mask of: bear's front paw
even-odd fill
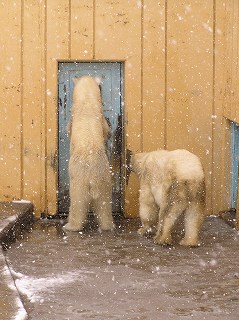
[[[83,229],[79,226],[76,226],[69,223],[68,223],[62,227],[65,228],[63,229],[70,231],[80,231]]]
[[[144,226],[140,228],[139,228],[137,232],[139,235],[148,237],[152,236],[153,232],[154,234],[153,228]]]
[[[166,245],[172,245],[172,240],[171,235],[166,237],[163,237],[159,235],[156,235],[154,238],[154,242],[155,244]]]
[[[139,235],[143,236],[147,234],[149,229],[150,228],[145,227],[145,226],[141,227],[140,227],[137,232]]]
[[[180,245],[185,246],[192,247],[196,247],[200,246],[200,243],[198,241],[190,239],[186,239],[184,238],[180,241]]]

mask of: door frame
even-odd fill
[[[121,167],[120,171],[121,175],[120,183],[121,203],[121,213],[116,216],[123,216],[125,212],[125,199],[126,177],[126,153],[125,134],[126,136],[125,129],[125,82],[124,78],[125,72],[125,60],[76,60],[62,59],[57,61],[57,168],[56,172],[57,192],[57,214],[54,216],[62,216],[62,214],[59,214],[59,200],[58,196],[59,192],[59,121],[60,117],[59,112],[59,101],[60,103],[59,94],[59,65],[62,63],[90,63],[94,64],[101,63],[118,63],[120,66],[120,89],[121,97],[120,114],[122,117],[121,122],[122,128],[122,132],[121,136],[122,140],[122,144]]]

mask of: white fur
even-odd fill
[[[201,225],[204,219],[205,199],[205,189],[204,172],[200,161],[198,157],[186,150],[175,150],[173,151],[161,150],[145,153],[138,153],[132,157],[132,165],[133,169],[140,178],[140,215],[142,226],[139,231],[140,234],[145,234],[157,222],[158,228],[155,239],[155,243],[171,243],[171,229],[178,218],[181,214],[185,213],[185,236],[181,243],[183,245],[194,246],[198,244],[198,236]]]
[[[101,83],[101,78],[99,77],[95,77],[95,80],[98,85],[102,84]]]
[[[71,202],[68,223],[64,226],[68,230],[77,231],[82,229],[84,225],[89,207],[92,203],[99,222],[99,225],[102,230],[110,230],[113,228],[112,209],[112,189],[110,168],[105,149],[105,141],[109,134],[109,127],[103,115],[101,99],[99,87],[95,78],[85,76],[74,81],[75,85],[73,96],[73,102],[71,118],[67,128],[70,136],[70,158],[69,165],[70,187],[70,194]]]

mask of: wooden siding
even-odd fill
[[[226,83],[224,101],[225,108],[224,109],[224,113],[225,117],[232,121],[239,123],[239,67],[239,8],[239,4],[237,0],[233,1],[226,1],[226,21],[225,25],[226,31],[226,38],[225,45],[226,49],[225,62],[225,79]]]
[[[135,151],[149,151],[160,148],[185,148],[196,153],[202,159],[207,179],[208,201],[208,213],[215,213],[228,208],[230,195],[228,189],[230,176],[228,166],[230,162],[228,158],[229,142],[228,124],[223,115],[230,119],[239,121],[238,96],[238,49],[238,0],[224,1],[220,0],[158,1],[145,0],[139,1],[124,0],[120,1],[108,0],[23,0],[15,2],[3,0],[0,5],[1,47],[1,75],[0,106],[3,117],[0,129],[0,200],[25,199],[31,200],[35,204],[37,215],[41,212],[55,213],[57,209],[57,95],[58,61],[97,61],[104,60],[125,62],[125,134],[126,148]],[[126,189],[125,210],[127,216],[135,216],[138,212],[138,179],[132,174]]]
[[[1,40],[1,57],[0,70],[1,88],[0,92],[1,110],[2,118],[0,128],[0,189],[1,199],[21,198],[23,195],[23,173],[22,144],[23,140],[22,123],[23,119],[22,94],[22,78],[23,74],[22,57],[22,32],[23,34],[21,19],[22,21],[22,9],[20,1],[14,4],[10,1],[5,1],[1,3],[0,14]]]

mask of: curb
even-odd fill
[[[7,320],[26,320],[28,316],[20,297],[19,293],[17,289],[9,267],[4,254],[4,251],[23,234],[24,231],[28,230],[34,221],[34,208],[32,204],[28,202],[0,202],[0,244],[1,242],[0,251],[0,280],[1,284],[0,289],[0,319]]]

